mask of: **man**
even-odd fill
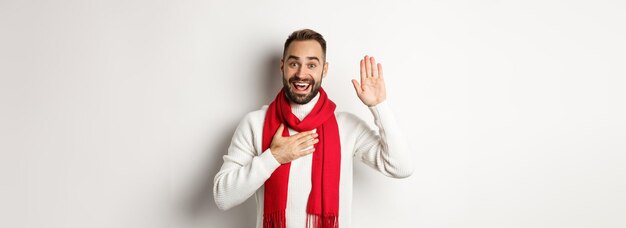
[[[366,56],[360,62],[361,81],[352,80],[357,96],[372,112],[378,131],[370,129],[366,122],[352,114],[341,112],[335,113],[335,105],[321,87],[322,80],[326,77],[328,69],[326,58],[326,42],[321,34],[309,29],[292,32],[285,43],[281,65],[283,88],[271,104],[246,115],[235,131],[228,153],[223,157],[224,163],[214,180],[214,198],[219,209],[226,210],[240,204],[254,194],[257,204],[257,227],[351,227],[352,175],[353,159],[361,161],[387,176],[401,178],[410,176],[414,170],[409,154],[409,150],[386,102],[386,95],[382,67],[373,57]]]

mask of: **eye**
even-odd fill
[[[298,63],[294,62],[293,62],[288,65],[291,67],[297,67],[298,65]]]
[[[316,64],[309,64],[308,67],[311,68],[311,69],[316,67]]]

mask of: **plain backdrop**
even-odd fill
[[[373,117],[355,95],[350,79],[358,78],[358,60],[367,54],[375,56],[384,66],[389,102],[412,147],[417,169],[412,177],[399,180],[388,178],[359,163],[355,166],[353,227],[451,227],[456,228],[547,227],[626,227],[626,54],[626,4],[622,1],[563,1],[551,0],[509,1],[488,0],[468,1],[162,1],[0,0],[0,227],[23,228],[160,228],[253,227],[256,212],[253,199],[225,212],[217,209],[212,196],[213,179],[219,168],[236,126],[243,116],[269,102],[281,86],[279,67],[283,41],[295,29],[312,28],[322,33],[328,41],[329,74],[323,85],[342,111],[350,111],[371,122]]]

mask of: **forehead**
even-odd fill
[[[294,55],[292,56],[303,57],[310,57],[314,56],[320,58],[321,60],[323,53],[321,45],[316,41],[314,40],[306,40],[304,41],[293,41],[288,47],[288,48],[285,53],[285,56]]]

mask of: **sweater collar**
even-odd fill
[[[291,101],[290,100],[291,109],[292,107],[292,112],[299,120],[303,120],[312,110],[316,104],[319,99],[320,95],[319,91],[317,94],[312,100],[305,104],[298,104]]]

